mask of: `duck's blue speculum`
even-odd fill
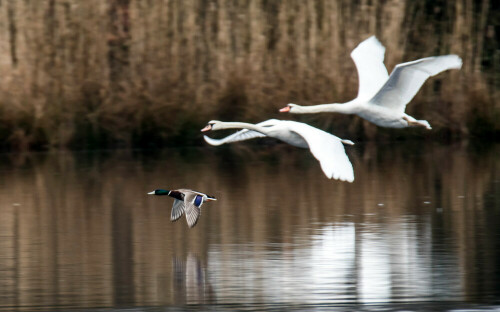
[[[203,196],[199,195],[198,194],[195,198],[194,203],[195,206],[199,207],[203,202]]]

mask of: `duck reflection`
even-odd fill
[[[205,266],[198,256],[190,253],[184,258],[174,256],[172,259],[172,272],[173,288],[172,292],[175,304],[202,304],[213,303],[216,301],[214,292],[207,276],[206,264]]]

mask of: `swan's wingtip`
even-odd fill
[[[351,57],[354,58],[357,56],[362,56],[368,52],[371,54],[369,55],[374,55],[377,57],[381,58],[383,60],[385,52],[385,48],[384,46],[378,39],[375,35],[372,35],[358,44],[351,52]]]
[[[332,177],[329,179],[341,180],[339,181],[353,183],[354,181],[354,177]]]
[[[325,173],[327,177],[328,178],[334,180],[339,180],[339,181],[352,183],[354,180],[354,176],[353,172],[349,173],[344,173],[344,174],[336,172],[331,172],[330,174],[326,174],[326,171]]]
[[[463,61],[461,57],[455,54],[451,54],[442,56],[440,56],[444,59],[446,59],[449,65],[449,68],[447,69],[461,69],[462,65],[463,65]]]
[[[350,175],[349,173],[349,175],[341,177],[338,179],[344,182],[346,182],[353,183],[354,181],[354,175]]]
[[[380,41],[375,35],[373,35],[371,36],[364,41],[371,41],[375,43],[385,49],[385,48]]]
[[[457,55],[454,54],[450,55],[454,57],[455,65],[455,67],[453,68],[460,69],[462,67],[463,63],[463,61],[461,57]]]

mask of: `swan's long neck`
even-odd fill
[[[246,129],[251,130],[267,135],[266,130],[265,128],[252,124],[248,123],[238,122],[220,122],[218,128],[219,129]]]
[[[328,104],[323,104],[308,106],[294,106],[290,111],[291,113],[306,114],[311,113],[330,112],[348,114],[353,114],[357,113],[356,108],[357,102],[351,101],[346,103],[340,104],[336,103]]]

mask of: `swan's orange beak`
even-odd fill
[[[201,128],[201,132],[206,132],[211,130],[212,129],[212,125],[209,124],[206,126],[202,129]]]
[[[289,112],[290,111],[290,107],[288,106],[285,107],[280,109],[279,112]]]

